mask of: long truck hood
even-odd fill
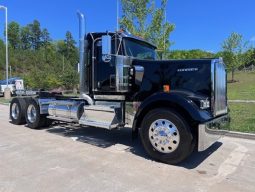
[[[219,116],[227,113],[227,102],[226,73],[225,66],[222,59],[199,59],[197,60],[170,60],[160,61],[138,60],[133,60],[133,66],[140,66],[144,69],[142,80],[140,84],[136,84],[132,89],[134,94],[132,96],[132,100],[142,101],[154,93],[163,91],[164,85],[169,85],[171,91],[175,91],[179,90],[186,91],[193,94],[207,98],[210,102],[210,109],[213,116]],[[139,71],[140,76],[142,71]]]

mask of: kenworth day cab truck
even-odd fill
[[[51,121],[73,123],[83,126],[89,126],[107,129],[120,129],[124,127],[131,127],[134,139],[139,133],[143,145],[146,151],[152,158],[165,163],[174,164],[181,162],[191,154],[196,147],[200,152],[208,148],[218,137],[214,130],[220,130],[222,125],[228,121],[228,110],[226,92],[226,71],[222,59],[174,60],[156,60],[156,47],[149,42],[125,32],[117,32],[89,33],[85,34],[83,14],[78,13],[80,30],[79,50],[80,54],[80,97],[67,97],[60,94],[45,92],[40,92],[36,95],[32,96],[14,98],[10,104],[10,119],[13,124],[27,124],[28,128],[36,129],[50,125]]]

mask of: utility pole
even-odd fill
[[[7,7],[3,6],[0,5],[0,9],[5,10],[5,36],[6,52],[6,74],[7,88],[8,86],[8,20],[7,16],[8,18],[7,13],[8,15],[7,11]]]
[[[8,73],[9,69],[8,64],[9,64],[8,55],[8,11],[7,7],[0,5],[0,10],[3,9],[1,10],[5,10],[5,36],[6,52],[6,84],[7,86],[5,90],[5,98],[8,99],[10,98],[10,91],[9,87],[8,83],[9,85],[8,79],[9,81],[8,77]]]

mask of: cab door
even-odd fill
[[[95,75],[94,80],[94,91],[96,92],[105,93],[110,92],[108,93],[114,92],[116,91],[115,78],[115,72],[116,74],[115,67],[115,58],[116,57],[112,56],[111,61],[107,62],[103,61],[102,58],[102,44],[101,40],[100,40],[96,42],[95,47],[95,58],[94,71]],[[115,44],[119,45],[119,41],[117,42],[116,40],[112,40],[111,42],[112,46],[112,53],[115,54],[116,54],[117,51],[115,47],[120,47]],[[123,53],[122,49],[119,49],[119,53],[117,53],[121,55]]]

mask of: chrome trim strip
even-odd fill
[[[215,104],[215,64],[216,60],[212,60],[211,65],[211,110],[212,114],[214,114]]]
[[[125,100],[125,96],[123,95],[94,95],[94,99],[99,100],[111,100],[124,101]]]

